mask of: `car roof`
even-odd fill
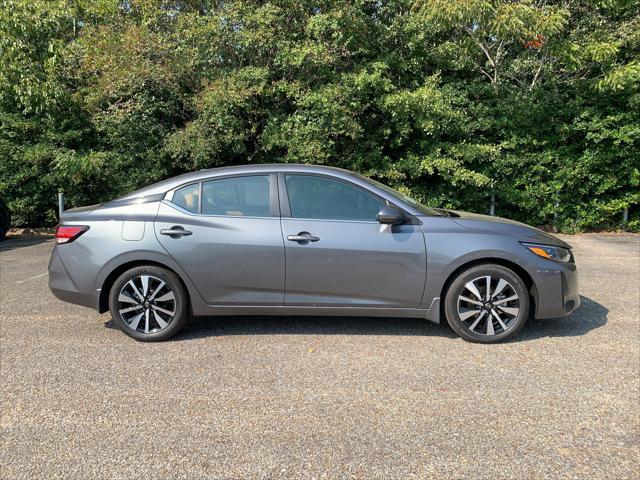
[[[249,165],[230,166],[200,170],[184,174],[170,178],[148,186],[130,193],[117,200],[122,200],[164,193],[181,185],[214,177],[238,174],[267,173],[288,172],[302,172],[309,173],[328,174],[332,176],[353,179],[354,173],[344,169],[334,167],[318,165],[296,164],[254,164]]]
[[[223,176],[236,175],[265,174],[282,172],[293,173],[301,173],[325,175],[335,178],[342,179],[350,183],[358,185],[363,188],[374,193],[393,204],[399,205],[409,213],[415,216],[425,215],[420,210],[383,188],[354,172],[342,168],[320,165],[296,164],[286,164],[262,164],[231,166],[208,169],[204,169],[170,178],[135,191],[105,205],[110,205],[124,201],[134,201],[139,202],[144,196],[150,201],[162,200],[164,194],[181,186],[191,183]]]

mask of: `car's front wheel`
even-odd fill
[[[523,280],[513,271],[503,266],[494,264],[486,264],[473,267],[460,273],[453,281],[447,291],[445,298],[445,312],[447,320],[452,329],[465,340],[481,343],[492,343],[506,340],[516,335],[528,320],[530,306],[529,293]]]
[[[123,332],[136,340],[149,342],[165,340],[178,333],[187,322],[189,317],[189,305],[187,293],[179,279],[173,272],[156,266],[149,265],[136,267],[122,273],[114,282],[110,292],[109,303],[111,313],[114,321]]]

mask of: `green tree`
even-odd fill
[[[3,0],[0,12],[0,190],[12,209],[17,225],[39,225],[55,223],[55,192],[64,190],[70,206],[103,201],[162,178],[194,169],[255,162],[298,162],[336,165],[370,175],[433,205],[487,212],[491,193],[496,197],[498,214],[567,231],[618,227],[625,207],[631,208],[631,229],[639,229],[640,33],[638,3],[628,0],[586,1],[426,0],[274,1],[58,0]]]

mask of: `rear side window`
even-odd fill
[[[193,213],[198,213],[199,207],[199,184],[195,183],[181,188],[175,191],[172,200],[173,203]]]
[[[246,216],[269,217],[270,213],[269,175],[261,176],[246,176],[207,181],[203,183],[202,194],[202,213],[210,215]]]
[[[377,215],[384,204],[381,199],[357,187],[338,181],[318,176],[304,175],[285,175],[286,184],[292,217],[296,218],[338,220],[377,221]]]

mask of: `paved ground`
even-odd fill
[[[113,328],[110,317],[57,301],[47,290],[46,265],[53,244],[37,239],[11,239],[0,246],[0,326],[1,438],[0,475],[1,479],[180,478],[490,478],[639,478],[640,463],[640,237],[587,235],[567,238],[574,245],[581,272],[582,307],[568,319],[531,323],[512,343],[490,346],[470,344],[454,337],[449,328],[417,320],[294,318],[218,318],[197,320],[176,340],[159,344],[138,344]]]

